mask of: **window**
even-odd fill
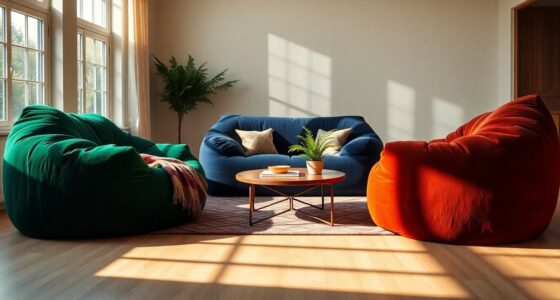
[[[107,0],[77,0],[77,14],[78,18],[79,18],[102,27],[107,27]]]
[[[100,114],[104,115],[108,115],[107,102],[107,42],[87,35],[86,36],[83,31],[78,34],[78,100],[79,112],[87,112]]]
[[[22,109],[27,105],[38,104],[44,104],[44,88],[45,84],[44,75],[44,63],[43,22],[37,18],[15,11],[11,11],[11,67],[10,72],[12,76],[12,119],[17,118]]]
[[[108,9],[108,1],[104,0],[77,0],[77,14],[80,19],[79,24],[77,41],[78,55],[78,112],[83,113],[94,113],[109,116],[108,82],[109,66],[109,33],[107,13]]]
[[[0,123],[16,120],[24,107],[33,104],[45,104],[46,86],[45,76],[46,72],[45,54],[45,16],[30,9],[17,6],[11,7],[7,5],[0,7]]]

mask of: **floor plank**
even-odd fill
[[[476,298],[495,299],[560,298],[560,209],[557,209],[551,226],[540,238],[530,242],[499,247],[458,246],[421,242],[395,236],[201,236],[155,234],[95,240],[61,241],[31,239],[21,235],[12,226],[5,212],[0,212],[0,299],[43,299],[47,298],[68,299],[119,299],[123,298],[144,299],[307,299],[423,299],[427,298],[464,299]]]

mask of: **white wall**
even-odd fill
[[[347,1],[325,0],[283,0],[271,1],[245,0],[227,1],[223,0],[157,1],[150,2],[150,45],[152,53],[164,60],[173,55],[183,58],[189,53],[201,62],[208,61],[213,72],[223,68],[230,69],[230,78],[242,79],[235,90],[217,98],[215,107],[204,105],[186,117],[183,139],[197,152],[202,136],[221,114],[231,113],[269,115],[341,115],[350,114],[363,115],[385,141],[399,139],[427,139],[440,136],[475,115],[495,107],[498,91],[498,21],[498,1],[478,0],[443,1],[439,0],[351,0]],[[153,135],[157,141],[175,142],[176,118],[165,103],[158,103],[161,86],[158,79],[152,76]]]

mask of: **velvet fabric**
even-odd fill
[[[383,145],[381,140],[361,116],[353,116],[298,118],[227,115],[222,117],[209,131],[205,136],[202,143],[200,153],[200,160],[205,170],[208,183],[208,194],[220,196],[247,195],[248,191],[247,185],[236,181],[235,176],[237,172],[253,169],[266,168],[271,165],[289,165],[293,167],[306,167],[305,159],[296,155],[288,154],[288,147],[293,144],[299,143],[297,136],[303,134],[303,127],[308,127],[315,135],[319,129],[326,130],[352,128],[346,144],[341,148],[340,155],[324,157],[325,168],[338,170],[346,173],[346,180],[336,185],[335,189],[336,195],[366,195],[367,176],[374,163],[378,161]],[[239,138],[235,132],[236,129],[261,131],[269,128],[273,129],[273,142],[279,154],[267,154],[244,156]],[[257,189],[257,195],[275,195],[262,189]],[[319,189],[309,195],[319,195]],[[283,191],[296,191],[288,188]]]
[[[524,241],[536,237],[547,228],[555,211],[560,183],[560,146],[556,129],[550,114],[537,95],[520,98],[506,104],[491,112],[480,115],[451,133],[446,138],[428,142],[418,141],[391,142],[386,145],[379,162],[372,168],[369,178],[367,196],[369,211],[375,223],[384,228],[413,239],[463,244],[498,244]]]
[[[3,163],[3,186],[5,205],[11,221],[18,230],[28,236],[44,238],[79,238],[120,235],[146,232],[184,223],[192,218],[192,212],[172,203],[173,189],[169,175],[162,169],[148,167],[138,153],[177,158],[203,172],[201,166],[186,145],[156,144],[124,132],[103,116],[91,114],[66,114],[53,108],[44,106],[31,106],[25,108],[7,138]]]

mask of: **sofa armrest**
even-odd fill
[[[169,157],[185,161],[196,159],[193,155],[188,145],[184,144],[155,144],[150,141],[137,136],[134,136],[129,134],[130,138],[129,144],[139,153],[143,153],[153,155],[165,157]]]
[[[378,156],[381,151],[382,151],[383,147],[381,140],[369,136],[367,137],[359,137],[352,140],[343,146],[340,151],[340,156]]]
[[[194,159],[194,157],[188,145],[184,144],[156,144],[155,147],[157,149],[163,153],[165,157],[169,157],[178,159],[184,161],[186,161]],[[153,153],[148,153],[151,154]]]
[[[215,132],[209,132],[204,138],[203,144],[221,155],[229,157],[234,156],[245,156],[245,154],[242,145],[234,139],[223,134]]]

